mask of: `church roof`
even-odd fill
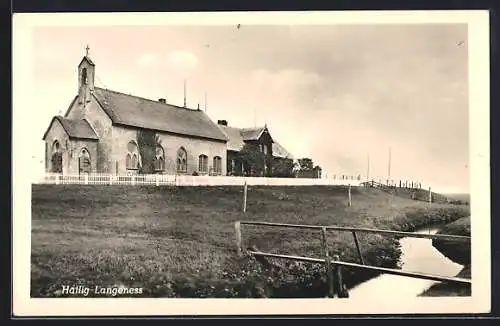
[[[219,128],[224,131],[228,138],[227,149],[233,151],[239,151],[244,147],[245,141],[258,140],[262,134],[267,128],[266,126],[262,127],[250,128],[237,128],[224,125],[219,125]],[[273,156],[278,157],[289,158],[293,158],[291,154],[282,146],[277,142],[274,139],[272,147],[273,151]]]
[[[205,138],[227,142],[227,137],[207,115],[203,111],[186,108],[126,94],[106,89],[95,87],[93,94],[98,102],[111,119],[113,123],[135,127],[168,132],[189,136]]]
[[[66,132],[70,138],[79,139],[84,139],[97,140],[99,139],[95,132],[88,122],[84,119],[70,119],[59,116],[55,116],[52,120],[48,128],[43,137],[45,140],[46,135],[52,124],[55,120],[59,121],[63,128]]]
[[[94,62],[93,62],[89,56],[84,56],[81,61],[79,65],[81,65],[83,61],[87,61],[90,65],[95,66]]]

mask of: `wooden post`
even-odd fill
[[[349,183],[348,188],[348,207],[351,207],[352,203],[351,192],[351,186]]]
[[[112,185],[113,177],[113,176],[111,173],[109,176],[109,185]]]
[[[361,264],[365,265],[364,264],[364,260],[361,252],[359,243],[356,232],[354,231],[352,232],[355,243],[359,257]]]
[[[56,185],[60,184],[60,176],[61,175],[57,174],[55,179],[55,183]]]
[[[235,223],[236,241],[237,248],[237,252],[238,256],[242,256],[242,242],[241,229],[241,225],[239,221],[238,221],[236,222]]]
[[[322,239],[322,244],[324,253],[325,261],[327,271],[328,293],[328,297],[333,299],[334,295],[334,283],[332,270],[327,241],[326,232],[326,227],[322,227],[321,231]]]
[[[155,178],[156,186],[159,186],[159,175],[157,174],[156,173]]]
[[[247,202],[247,184],[245,180],[244,184],[243,199],[243,210],[244,214],[246,212]]]
[[[431,187],[429,187],[429,205],[432,204],[432,194]]]
[[[88,185],[89,183],[88,175],[86,172],[84,175],[84,181],[85,185]]]
[[[337,298],[343,298],[347,296],[345,292],[344,291],[344,286],[342,276],[342,268],[339,264],[334,266],[335,269],[336,287]],[[333,258],[334,261],[340,261],[340,259],[338,255],[334,255]]]

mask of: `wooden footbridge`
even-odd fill
[[[255,256],[324,264],[326,265],[328,285],[328,296],[331,298],[335,297],[344,298],[348,297],[348,293],[342,280],[342,267],[361,269],[375,271],[384,274],[390,274],[413,278],[444,282],[463,284],[472,284],[470,279],[455,277],[448,277],[423,273],[406,271],[399,269],[388,268],[366,265],[364,261],[357,235],[359,233],[374,233],[389,236],[434,239],[470,243],[471,238],[467,236],[448,235],[438,234],[426,234],[375,229],[349,227],[290,224],[275,223],[252,221],[236,221],[235,225],[237,250],[239,255],[247,254]],[[316,230],[320,231],[323,253],[324,258],[317,258],[269,253],[256,250],[245,250],[243,245],[242,230],[242,225],[279,228],[287,228]],[[351,232],[357,249],[359,259],[359,263],[348,262],[340,260],[338,255],[331,256],[327,243],[327,233],[332,231],[341,232]]]

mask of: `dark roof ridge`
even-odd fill
[[[218,124],[218,126],[225,128],[231,128],[236,130],[245,131],[256,130],[265,129],[265,126],[257,127],[239,127],[226,125],[222,125]]]
[[[169,106],[174,108],[187,110],[192,111],[201,111],[201,109],[192,109],[187,107],[183,107],[168,103],[163,103],[156,100],[135,95],[129,94],[122,92],[106,88],[98,87],[96,85],[95,89],[107,91],[122,95],[138,98],[139,99],[148,101],[163,105]]]
[[[238,129],[246,131],[251,130],[257,130],[264,129],[267,127],[263,126],[259,126],[261,127],[252,127],[236,128]]]

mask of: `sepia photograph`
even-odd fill
[[[13,45],[13,227],[14,303],[20,314],[60,315],[105,314],[117,315],[409,313],[488,312],[490,307],[489,64],[488,11],[426,12],[398,13],[291,12],[287,13],[14,14]]]

